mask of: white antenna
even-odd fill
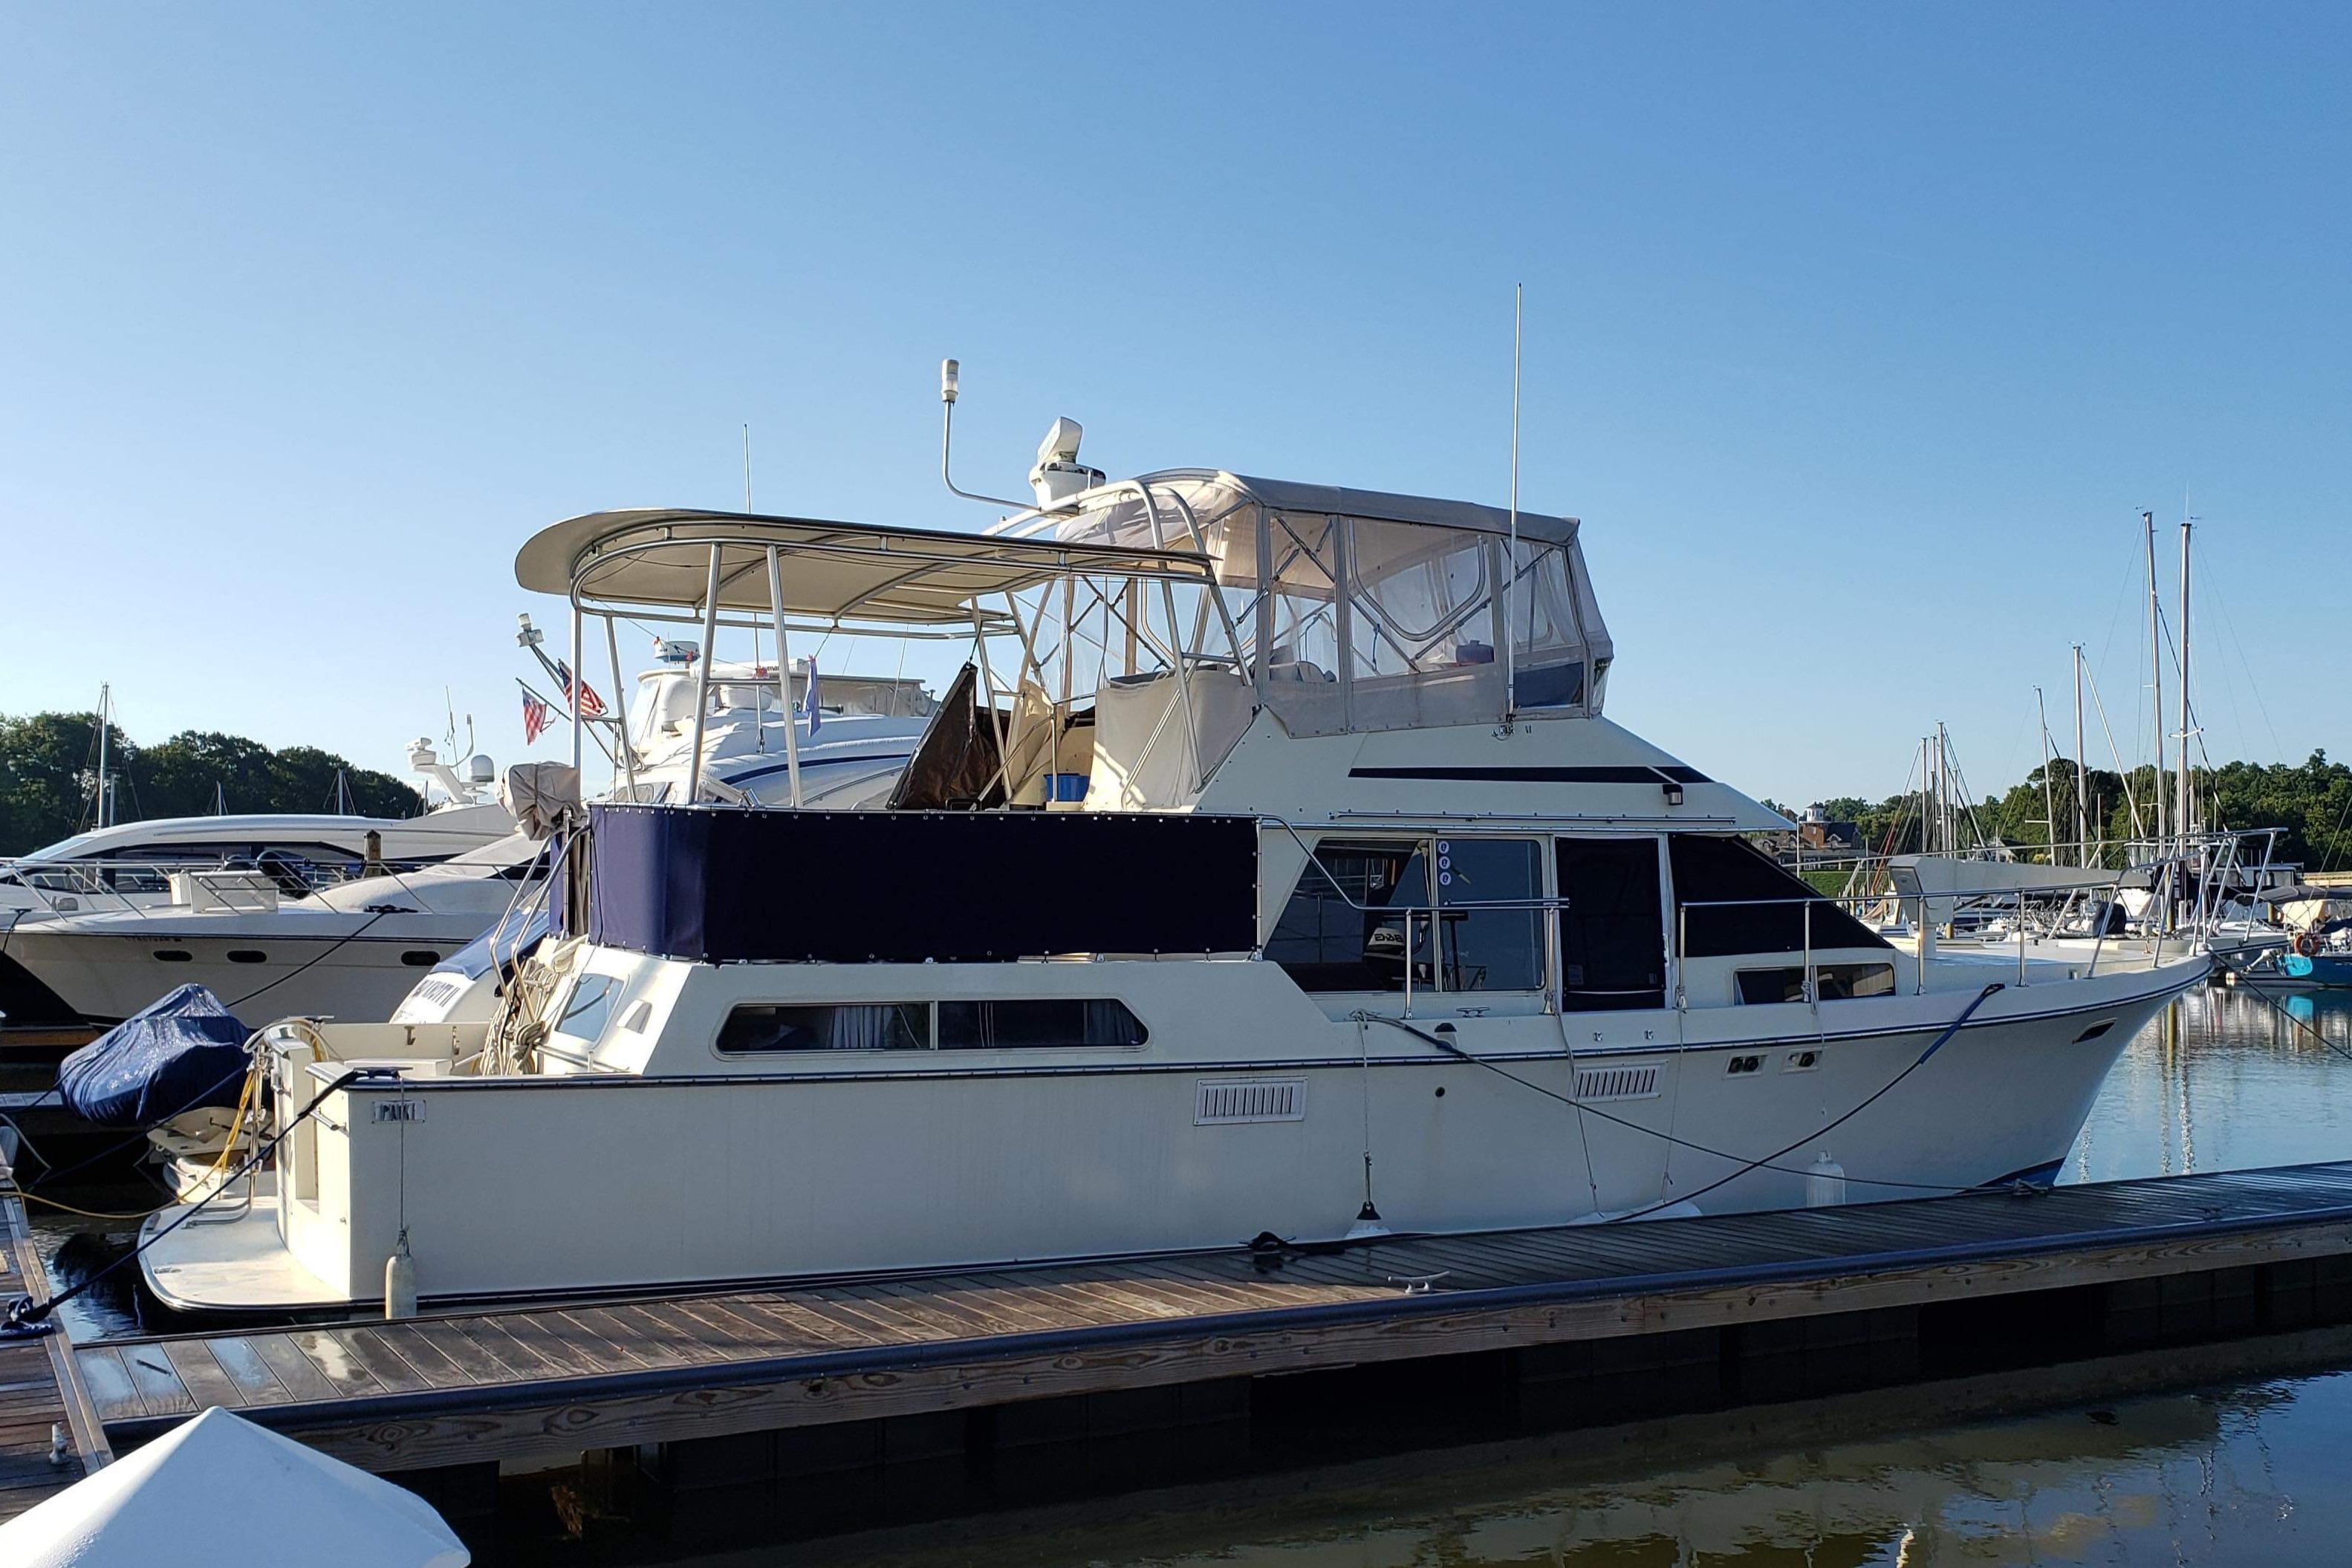
[[[747,513],[752,509],[751,451],[748,423],[742,426],[743,444],[744,489],[744,507]]]
[[[1504,632],[1503,663],[1506,690],[1503,727],[1507,732],[1514,726],[1516,697],[1514,591],[1518,572],[1518,510],[1523,299],[1523,285],[1514,283],[1514,330],[1509,499],[1508,549],[1504,577]]]

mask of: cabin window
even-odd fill
[[[1893,966],[1879,964],[1843,964],[1815,966],[1816,988],[1820,999],[1825,1001],[1894,995],[1895,987]],[[1738,970],[1737,977],[1740,1002],[1749,1005],[1804,1001],[1802,967]]]
[[[593,1043],[602,1036],[613,1004],[623,984],[616,977],[592,974],[582,977],[572,988],[553,1032],[575,1040]]]
[[[1142,1044],[1146,1037],[1142,1025],[1124,1004],[1114,999],[1053,999],[941,1001],[938,1006],[938,1043],[940,1050],[1055,1047],[1131,1047]]]
[[[1444,934],[1444,988],[1449,991],[1539,990],[1543,984],[1544,962],[1541,910],[1535,905],[1544,897],[1538,846],[1531,841],[1488,839],[1438,839],[1433,842],[1440,920]],[[1490,907],[1499,904],[1517,904],[1516,908]]]
[[[1741,838],[1676,832],[1669,836],[1669,852],[1686,956],[1702,957],[1859,948],[1886,949],[1890,944]]]
[[[1408,914],[1395,906],[1427,905],[1429,891],[1427,845],[1412,841],[1326,841],[1318,845],[1263,952],[1265,958],[1278,964],[1307,992],[1403,990],[1409,946],[1415,987],[1433,985],[1434,974],[1426,914]]]
[[[927,1049],[929,1038],[929,1007],[922,1003],[858,1003],[818,1005],[745,1005],[733,1008],[721,1028],[716,1047],[723,1053],[749,1053],[829,1051],[908,1051]]]
[[[1656,1009],[1664,1007],[1665,957],[1657,843],[1654,837],[1631,838],[1561,838],[1557,844],[1559,890],[1565,903],[1559,916],[1562,968],[1561,1006],[1570,1012]]]

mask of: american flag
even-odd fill
[[[566,662],[558,660],[555,667],[557,677],[565,700],[573,705],[581,716],[591,719],[602,716],[605,710],[602,698],[583,680],[575,682]]]
[[[525,689],[522,696],[523,709],[523,729],[526,746],[533,743],[549,727],[551,716],[551,706]]]

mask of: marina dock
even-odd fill
[[[1105,1444],[1143,1433],[1175,1459],[1202,1444],[1246,1452],[1251,1421],[1267,1399],[1313,1398],[1318,1373],[1376,1388],[1416,1364],[1465,1399],[1504,1399],[1526,1427],[1575,1426],[1823,1394],[2352,1322],[2352,1163],[2301,1166],[1790,1212],[1392,1240],[1339,1250],[1221,1252],[601,1300],[338,1325],[193,1333],[84,1345],[73,1354],[111,1442],[134,1447],[205,1406],[221,1405],[371,1470],[493,1478],[497,1462],[629,1448],[677,1488],[881,1475],[899,1462],[993,1472],[1013,1460],[1098,1467]]]
[[[62,1332],[34,1338],[0,1340],[0,1523],[11,1519],[110,1462],[111,1455],[88,1393],[80,1382],[76,1354]],[[37,1302],[48,1299],[48,1283],[22,1203],[7,1167],[0,1165],[0,1293],[11,1298],[27,1293]]]

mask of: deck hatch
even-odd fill
[[[1196,1083],[1195,1125],[1231,1124],[1304,1121],[1305,1082],[1299,1079],[1250,1079],[1224,1081],[1201,1081]]]
[[[1580,1102],[1611,1101],[1654,1098],[1657,1096],[1659,1070],[1655,1064],[1580,1069],[1577,1076],[1576,1097]]]

